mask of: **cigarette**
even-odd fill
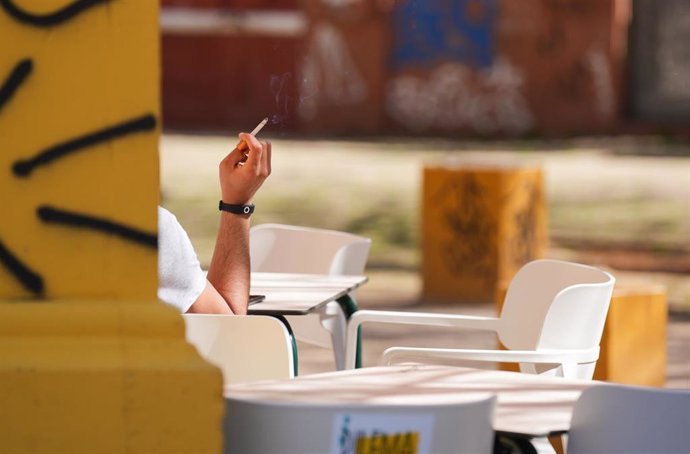
[[[268,117],[266,117],[260,122],[250,134],[254,136],[259,133],[262,129],[267,123],[268,121]]]
[[[268,117],[266,117],[258,124],[250,134],[255,137],[263,128],[267,123],[268,121]],[[246,142],[242,140],[237,144],[236,148],[241,151],[246,152],[249,148]]]

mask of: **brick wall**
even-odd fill
[[[619,131],[626,119],[627,95],[625,72],[631,0],[405,0],[391,1],[283,0],[279,1],[165,0],[163,5],[230,9],[236,16],[239,11],[282,11],[302,20],[302,26],[289,37],[267,33],[172,33],[163,29],[163,87],[164,117],[167,127],[202,129],[247,128],[268,111],[284,131],[338,134],[421,134],[501,136],[556,135]],[[267,29],[279,23],[265,20]]]
[[[163,116],[165,126],[170,129],[201,130],[248,130],[269,114],[283,129],[295,130],[295,115],[285,110],[295,95],[294,65],[303,46],[301,34],[295,35],[294,13],[300,13],[294,0],[261,1],[257,0],[163,0],[162,35]],[[189,8],[197,14],[186,14],[188,20],[180,25],[178,16],[165,16],[170,13],[185,15],[177,8]],[[281,32],[281,22],[273,11],[287,12],[287,32]]]

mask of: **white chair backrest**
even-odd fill
[[[361,437],[371,436],[374,431],[389,435],[386,443],[392,443],[401,448],[397,450],[381,450],[381,445],[371,447],[365,452],[428,452],[436,454],[459,453],[488,454],[492,452],[493,440],[492,423],[495,397],[491,396],[460,403],[449,403],[433,405],[343,404],[338,405],[285,402],[268,403],[233,398],[231,393],[226,400],[225,439],[226,452],[248,454],[280,453],[285,454],[319,454],[336,452],[352,453],[364,451],[356,449],[358,443],[367,443]],[[403,449],[416,441],[417,449]]]
[[[498,334],[503,345],[512,350],[562,348],[587,348],[599,345],[615,281],[612,275],[594,267],[575,263],[556,260],[545,259],[530,262],[521,268],[512,280],[507,291],[501,314],[501,328]]]
[[[342,275],[363,275],[371,243],[370,239],[349,233],[332,230],[280,224],[262,224],[250,228],[250,250],[251,270],[257,272],[276,272]],[[336,317],[330,321],[323,322],[318,313],[312,316],[287,316],[296,338],[300,341],[327,348],[333,346],[332,336],[321,323],[340,323]],[[340,309],[330,304],[323,311],[341,313]],[[336,351],[336,356],[342,354]]]
[[[262,380],[290,378],[294,377],[292,341],[287,329],[281,321],[275,318],[266,316],[245,316],[202,314],[184,314],[187,341],[196,347],[200,355],[206,360],[220,368],[223,374],[224,385]]]
[[[364,271],[371,243],[370,239],[345,232],[323,229],[277,224],[261,224],[251,228],[250,237],[251,271],[262,272],[279,272],[325,274],[362,275]]]
[[[690,390],[681,390],[659,389],[616,385],[603,385],[593,387],[584,391],[574,407],[567,445],[567,454],[611,453],[640,454],[658,453],[677,454],[690,452],[687,436],[690,429]]]

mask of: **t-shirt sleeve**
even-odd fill
[[[159,277],[158,298],[165,303],[175,306],[182,313],[186,312],[204,290],[206,283],[206,278],[190,240],[188,236],[173,214],[159,206],[158,211],[158,273]]]

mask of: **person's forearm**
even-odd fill
[[[249,234],[250,221],[248,217],[225,212],[220,212],[220,226],[211,262],[209,268],[207,278],[228,304],[234,314],[246,314],[248,301],[250,279]]]
[[[225,301],[233,313],[240,315],[247,314],[250,278],[249,235],[250,222],[248,215],[236,214],[222,211],[219,230],[213,255],[207,276],[208,280]],[[256,192],[270,173],[271,144],[266,141],[259,142],[250,134],[243,133],[238,136],[248,146],[249,152],[242,151],[238,146],[224,158],[219,165],[219,174],[222,202],[234,205],[245,205],[250,204]]]

